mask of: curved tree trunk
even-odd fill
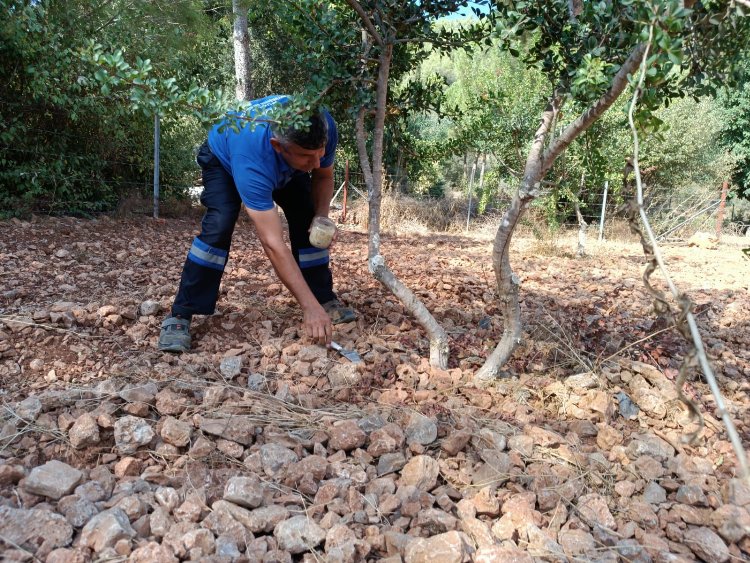
[[[475,375],[474,382],[481,385],[485,385],[495,379],[500,368],[506,363],[521,340],[522,330],[519,297],[519,282],[510,265],[510,246],[514,230],[530,202],[534,200],[538,195],[543,174],[542,152],[546,138],[558,109],[560,97],[554,94],[544,113],[526,163],[524,175],[520,187],[514,195],[510,206],[504,215],[493,243],[493,263],[503,318],[503,334],[499,343]]]
[[[414,316],[427,332],[430,343],[430,365],[446,370],[449,354],[448,335],[426,307],[412,291],[402,283],[386,265],[384,257],[380,253],[380,219],[383,169],[382,164],[383,140],[389,74],[393,48],[392,44],[382,45],[382,51],[379,62],[379,71],[377,85],[377,99],[372,151],[372,167],[368,157],[364,124],[365,118],[365,109],[361,108],[357,118],[356,127],[357,146],[360,162],[368,189],[369,208],[368,223],[369,240],[368,249],[368,267],[373,276],[396,296],[402,303],[407,311]]]
[[[476,385],[486,385],[497,377],[498,371],[508,360],[521,340],[522,330],[519,299],[519,283],[510,266],[509,251],[513,232],[529,203],[539,195],[541,182],[558,157],[576,137],[585,131],[611,106],[627,87],[627,77],[637,69],[645,53],[646,44],[639,44],[633,50],[613,78],[611,88],[564,129],[560,135],[552,141],[547,149],[542,149],[563,97],[555,91],[544,113],[528,156],[522,182],[502,220],[497,232],[493,246],[493,262],[503,318],[504,332],[498,344],[474,377]]]
[[[236,99],[245,101],[253,99],[253,92],[251,78],[251,58],[249,44],[248,19],[248,8],[243,6],[242,0],[232,0],[232,5],[234,18],[233,31],[233,41],[234,47]]]

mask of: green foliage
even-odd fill
[[[213,72],[216,48],[202,1],[184,0],[174,3],[144,1],[42,0],[38,1],[0,0],[0,118],[5,125],[0,133],[0,212],[4,216],[41,212],[85,214],[112,209],[118,199],[150,189],[153,148],[153,121],[144,113],[135,113],[119,102],[110,85],[101,89],[83,53],[90,53],[91,37],[106,47],[98,52],[111,51],[109,63],[122,69],[132,66],[133,75],[160,70],[177,82],[200,71]],[[198,141],[192,119],[181,118],[163,121],[162,181],[164,192],[169,193],[173,184],[186,185],[192,183],[192,145]],[[103,86],[107,84],[107,72],[99,68]],[[128,57],[128,52],[138,53],[142,59]],[[134,103],[143,103],[135,93]]]
[[[731,152],[736,161],[736,166],[732,177],[732,181],[735,191],[740,197],[750,200],[750,133],[750,81],[750,58],[747,54],[744,58],[743,75],[743,81],[735,88],[723,88],[719,97],[721,118],[723,123],[722,130],[722,145]]]

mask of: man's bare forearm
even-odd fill
[[[284,245],[277,247],[264,244],[264,249],[280,280],[294,296],[303,310],[320,305],[317,301],[303,277],[299,268],[295,261],[291,251]]]

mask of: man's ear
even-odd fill
[[[281,142],[277,139],[275,138],[271,138],[270,141],[272,148],[276,151],[274,152],[281,153],[282,151],[282,146]]]

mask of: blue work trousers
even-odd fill
[[[199,201],[207,208],[201,224],[201,232],[194,240],[184,265],[179,288],[172,309],[172,314],[188,318],[194,314],[213,314],[218,297],[220,284],[229,253],[233,231],[241,208],[241,199],[232,177],[204,142],[199,151],[196,160],[201,167],[204,188]],[[308,229],[314,216],[314,209],[311,193],[311,177],[307,174],[297,174],[285,186],[273,192],[273,200],[283,209],[288,225],[292,252],[304,278],[316,299],[322,304],[335,298],[332,276],[329,265],[328,251],[315,248],[310,245]]]

